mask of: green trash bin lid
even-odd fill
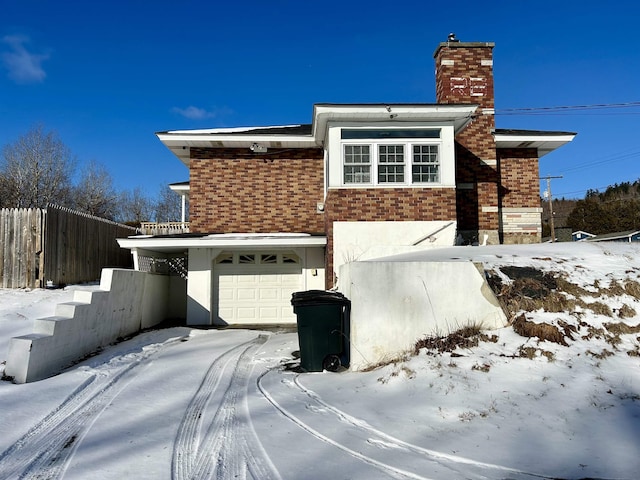
[[[318,290],[307,290],[309,291],[294,292],[292,295],[291,303],[294,307],[298,306],[317,305],[334,305],[332,304],[345,305],[351,303],[342,293],[334,291]]]

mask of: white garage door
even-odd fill
[[[240,324],[295,323],[296,319],[290,302],[292,293],[303,289],[302,267],[299,257],[292,253],[258,252],[260,253],[224,253],[218,256],[214,265],[214,310],[217,324]]]

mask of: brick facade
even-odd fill
[[[327,250],[325,268],[326,275],[325,280],[327,288],[332,288],[334,279],[333,264],[333,222],[346,221],[439,221],[455,220],[456,212],[456,194],[453,188],[355,188],[353,189],[329,189],[325,203],[325,214],[327,245]]]
[[[528,207],[533,208],[540,207],[538,158],[536,149],[499,149],[498,154],[500,165],[500,175],[501,179],[500,200],[501,207]]]
[[[541,214],[539,190],[539,166],[537,149],[499,149],[498,154],[500,169],[501,186],[499,194],[500,198],[501,224],[501,242],[506,244],[521,243],[539,243],[541,239]]]
[[[323,201],[323,149],[299,149],[255,154],[247,148],[230,149],[218,148],[214,149],[192,148],[190,164],[190,230],[194,233],[227,233],[240,232],[247,233],[300,232],[324,235],[324,215],[317,212],[317,203]]]
[[[440,44],[434,56],[436,65],[436,102],[444,104],[479,104],[476,116],[465,129],[456,136],[456,182],[458,186],[458,230],[469,241],[480,241],[483,235],[487,234],[491,243],[497,243],[499,239],[498,189],[499,181],[495,142],[492,132],[495,128],[494,111],[494,89],[493,76],[492,43],[473,43],[448,42]]]

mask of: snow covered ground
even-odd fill
[[[640,248],[631,244],[569,244],[525,246],[461,247],[430,252],[419,257],[482,261],[503,300],[511,309],[515,325],[477,337],[477,343],[438,349],[438,342],[427,343],[419,352],[368,372],[299,374],[296,369],[297,334],[240,330],[202,330],[178,327],[149,331],[112,347],[52,378],[23,386],[0,381],[0,478],[137,479],[247,478],[260,479],[522,479],[563,478],[638,479],[640,468],[640,328]],[[71,300],[73,286],[63,290],[0,290],[0,361],[6,358],[9,337],[30,332],[34,318],[53,314],[56,303]],[[541,334],[562,332],[559,338],[542,341],[515,333],[542,325]],[[515,278],[522,274],[530,275],[520,285]],[[532,309],[545,300],[544,308]]]

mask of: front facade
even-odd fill
[[[475,243],[529,243],[541,241],[538,169],[539,157],[572,140],[574,133],[495,129],[494,115],[492,44],[450,41],[440,44],[436,51],[436,104],[316,104],[310,125],[159,132],[158,137],[189,169],[190,232],[189,237],[130,239],[119,242],[133,251],[137,265],[142,258],[188,254],[187,321],[191,324],[232,324],[296,322],[289,302],[293,291],[330,288],[340,282],[335,273],[343,263],[438,246]]]

